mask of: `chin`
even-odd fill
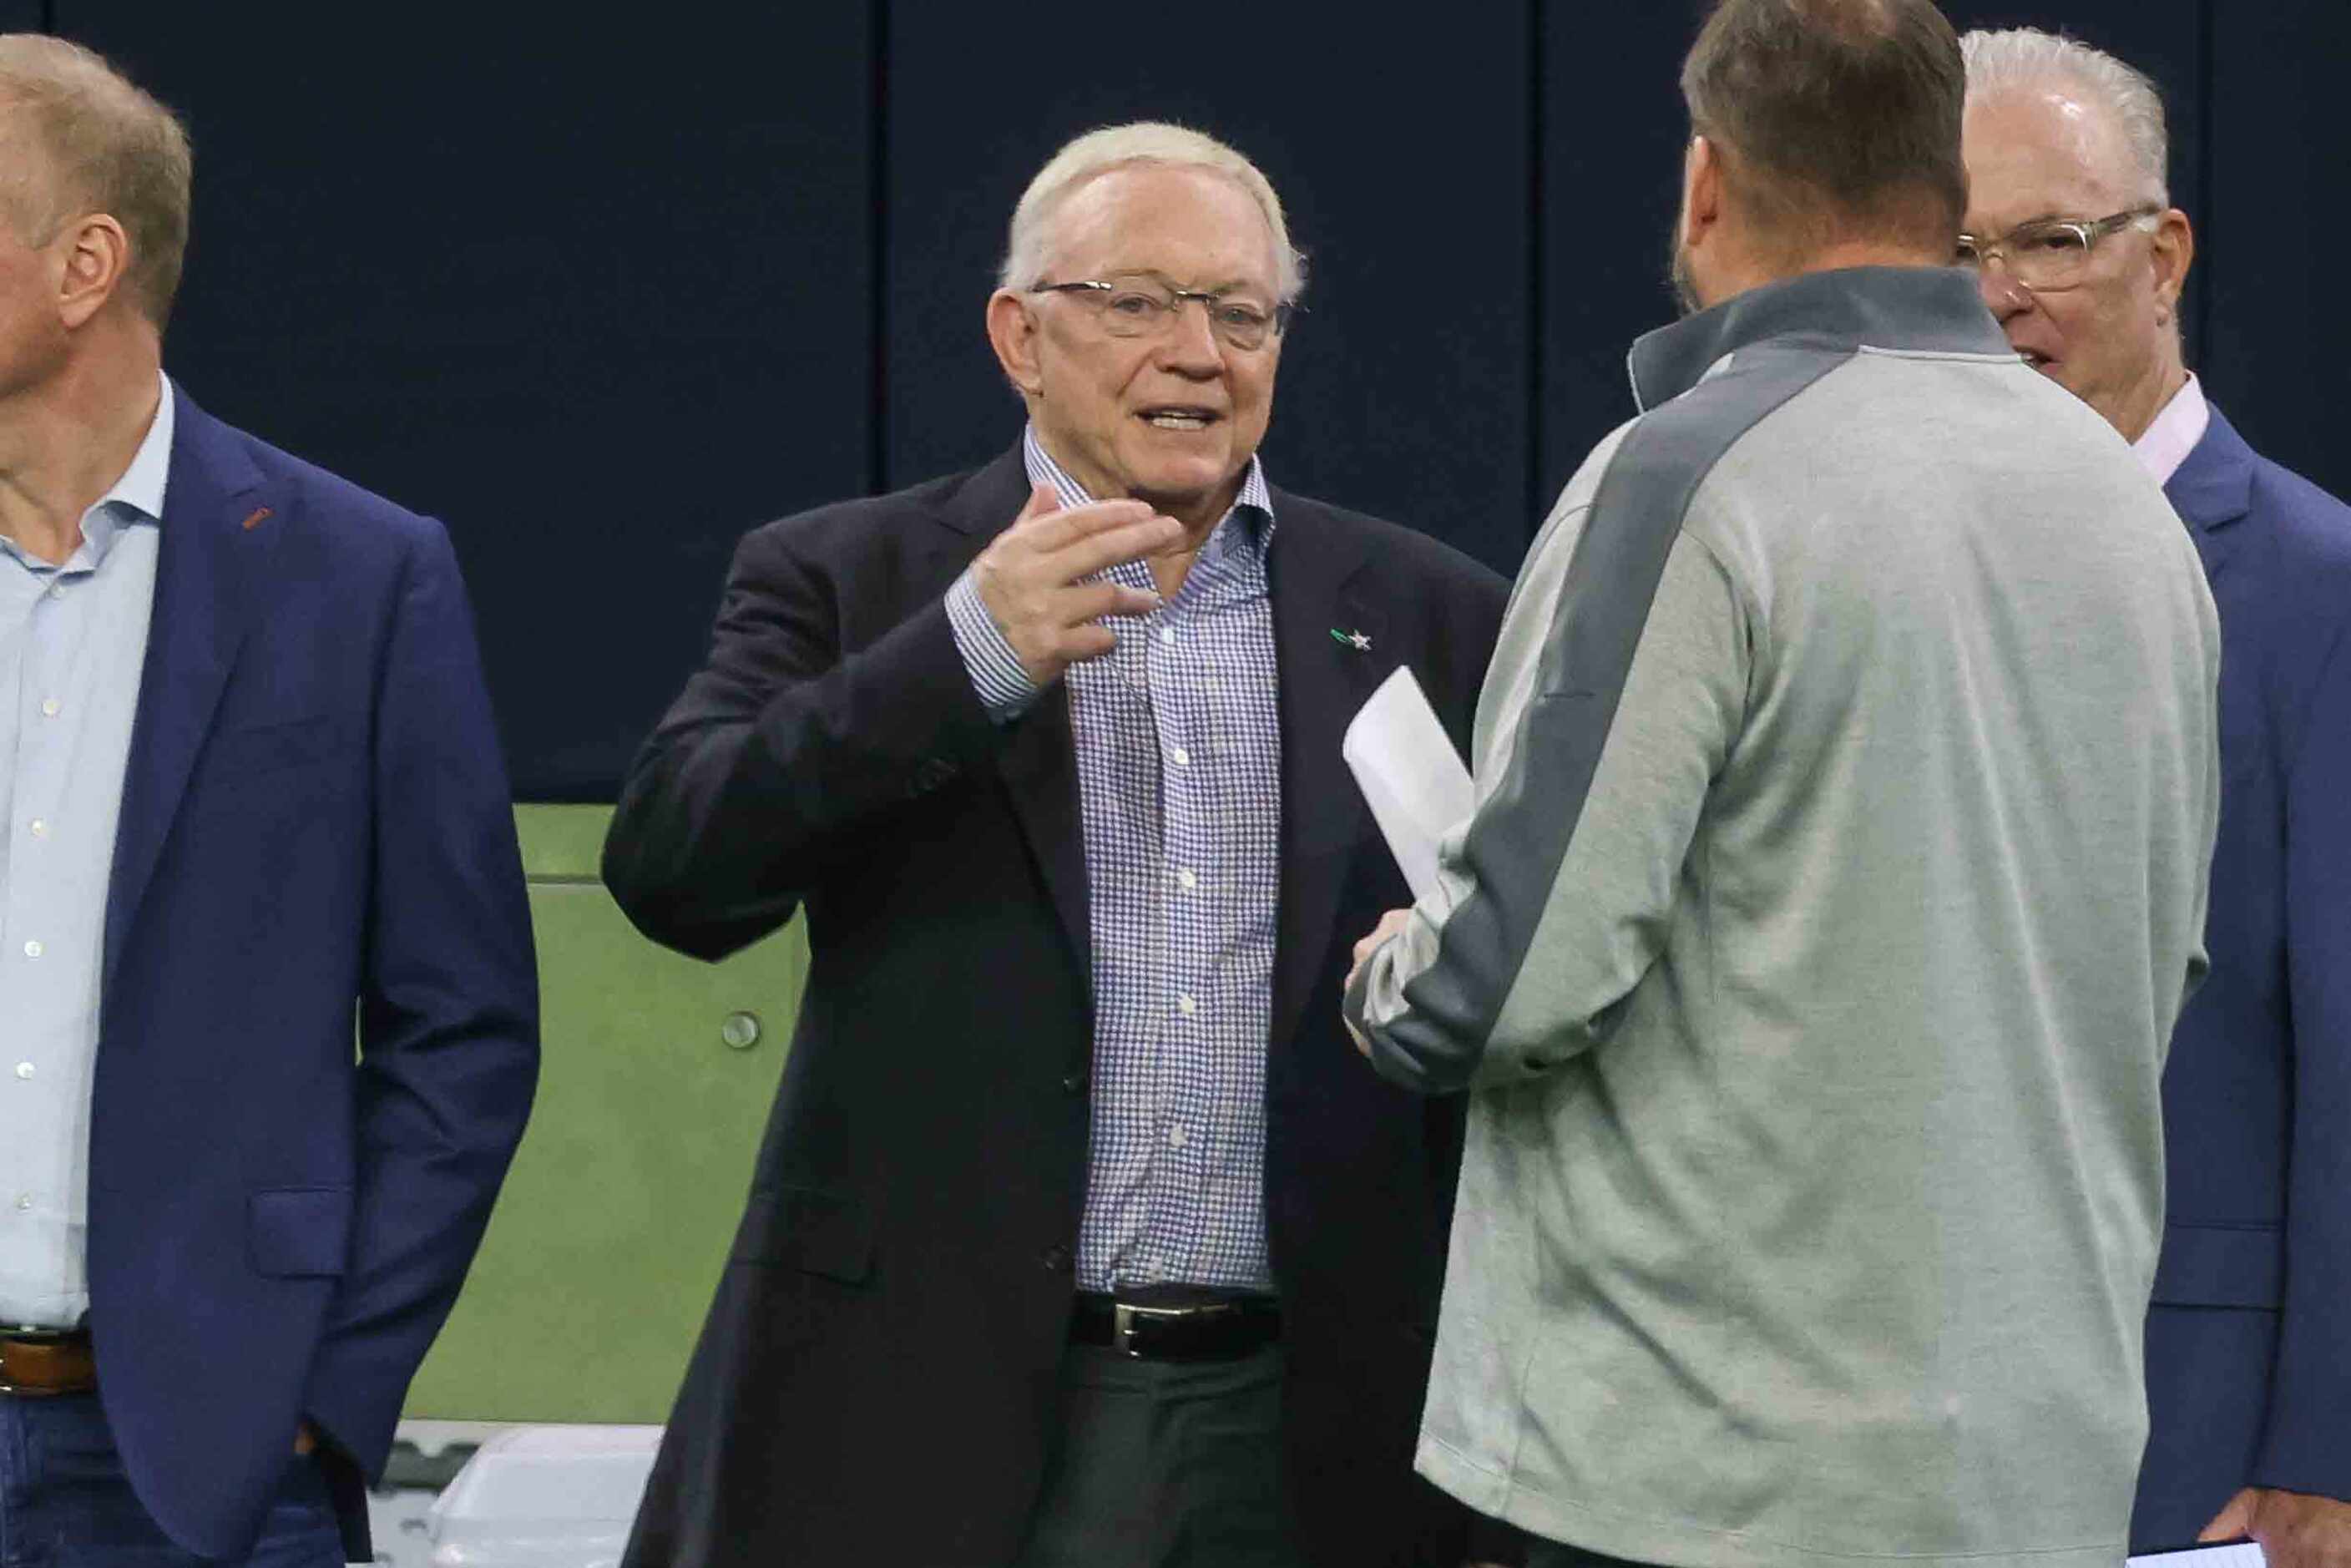
[[[1179,498],[1197,499],[1230,481],[1246,462],[1235,460],[1228,448],[1179,461],[1170,461],[1163,455],[1155,461],[1137,464],[1131,471],[1133,491],[1140,497],[1174,500]]]

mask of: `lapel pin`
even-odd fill
[[[240,527],[245,530],[249,531],[274,514],[273,508],[264,507],[257,508],[244,519]]]
[[[1334,627],[1331,631],[1331,634],[1335,642],[1351,647],[1358,652],[1369,652],[1372,646],[1372,639],[1359,630],[1346,631]]]

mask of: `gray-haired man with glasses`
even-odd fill
[[[1507,594],[1496,576],[1421,535],[1274,488],[1258,457],[1302,272],[1265,176],[1228,147],[1176,126],[1134,124],[1081,136],[1045,166],[1019,204],[987,331],[1028,421],[1013,446],[987,468],[756,529],[739,549],[711,653],[632,769],[608,844],[607,879],[643,930],[686,952],[716,956],[805,912],[812,958],[806,1003],[733,1257],[669,1428],[629,1558],[651,1565],[877,1563],[915,1568],[1458,1566],[1516,1544],[1411,1475],[1411,1439],[1428,1359],[1462,1121],[1353,1070],[1338,1019],[1345,941],[1405,890],[1340,758],[1343,727],[1384,677],[1405,664],[1463,736]]]
[[[2210,980],[2180,1016],[2163,1086],[2167,1148],[2167,1220],[2145,1336],[2150,1431],[2131,1530],[2136,1551],[2251,1534],[2275,1568],[2334,1568],[2351,1561],[2351,1146],[2342,1131],[2351,1118],[2351,507],[2253,453],[2183,363],[2179,304],[2194,250],[2189,219],[2168,204],[2164,108],[2151,82],[2126,64],[2074,41],[2022,29],[1969,35],[1965,147],[1972,199],[1960,257],[1979,265],[1983,297],[2025,358],[2093,406],[2128,441],[2186,523],[2210,580],[2223,639],[2219,735],[2223,786],[2211,887]]]

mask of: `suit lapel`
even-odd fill
[[[1078,777],[1066,688],[1059,683],[1007,729],[996,762],[1050,901],[1062,925],[1081,976],[1091,977],[1091,931]],[[940,508],[940,520],[956,535],[956,572],[1019,513],[1030,488],[1019,446],[977,474]]]
[[[104,984],[110,988],[122,947],[180,807],[185,786],[244,638],[262,601],[266,566],[283,523],[266,516],[252,528],[242,526],[259,507],[262,477],[228,430],[205,415],[175,389],[175,424],[159,541],[153,605],[126,771],[106,915]]]
[[[1275,499],[1275,531],[1269,565],[1279,676],[1282,770],[1280,896],[1268,1052],[1284,1051],[1296,1031],[1306,998],[1313,992],[1332,947],[1332,925],[1350,863],[1368,819],[1357,787],[1340,753],[1345,727],[1375,687],[1400,662],[1380,607],[1354,591],[1364,564],[1352,538],[1313,503],[1282,493]]]
[[[998,767],[1051,902],[1083,975],[1092,976],[1090,915],[1078,777],[1066,688],[1058,684],[1011,726],[998,755]]]
[[[2166,494],[2187,524],[2205,567],[2209,583],[2217,584],[2227,568],[2236,537],[2230,528],[2250,512],[2255,460],[2252,450],[2215,406],[2205,434],[2165,486]]]

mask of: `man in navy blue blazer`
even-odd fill
[[[49,37],[0,37],[0,1553],[65,1565],[238,1562],[310,1568],[365,1554],[363,1478],[381,1469],[410,1378],[456,1294],[527,1114],[538,1064],[534,959],[509,801],[458,570],[442,529],[207,416],[161,373],[161,341],[187,234],[189,150],[173,117],[89,53]]]
[[[2151,1429],[2131,1531],[2135,1551],[2252,1535],[2275,1568],[2329,1568],[2351,1560],[2351,507],[2251,450],[2183,366],[2177,307],[2193,254],[2193,231],[2166,195],[2163,107],[2144,75],[2085,46],[2031,30],[1970,35],[1965,148],[1973,193],[1963,251],[1980,266],[1984,296],[2020,352],[2105,414],[2163,483],[2203,558],[2223,629],[2219,722],[2224,787],[2210,903],[2210,977],[2178,1022],[2167,1071],[2168,1218],[2146,1338]]]

